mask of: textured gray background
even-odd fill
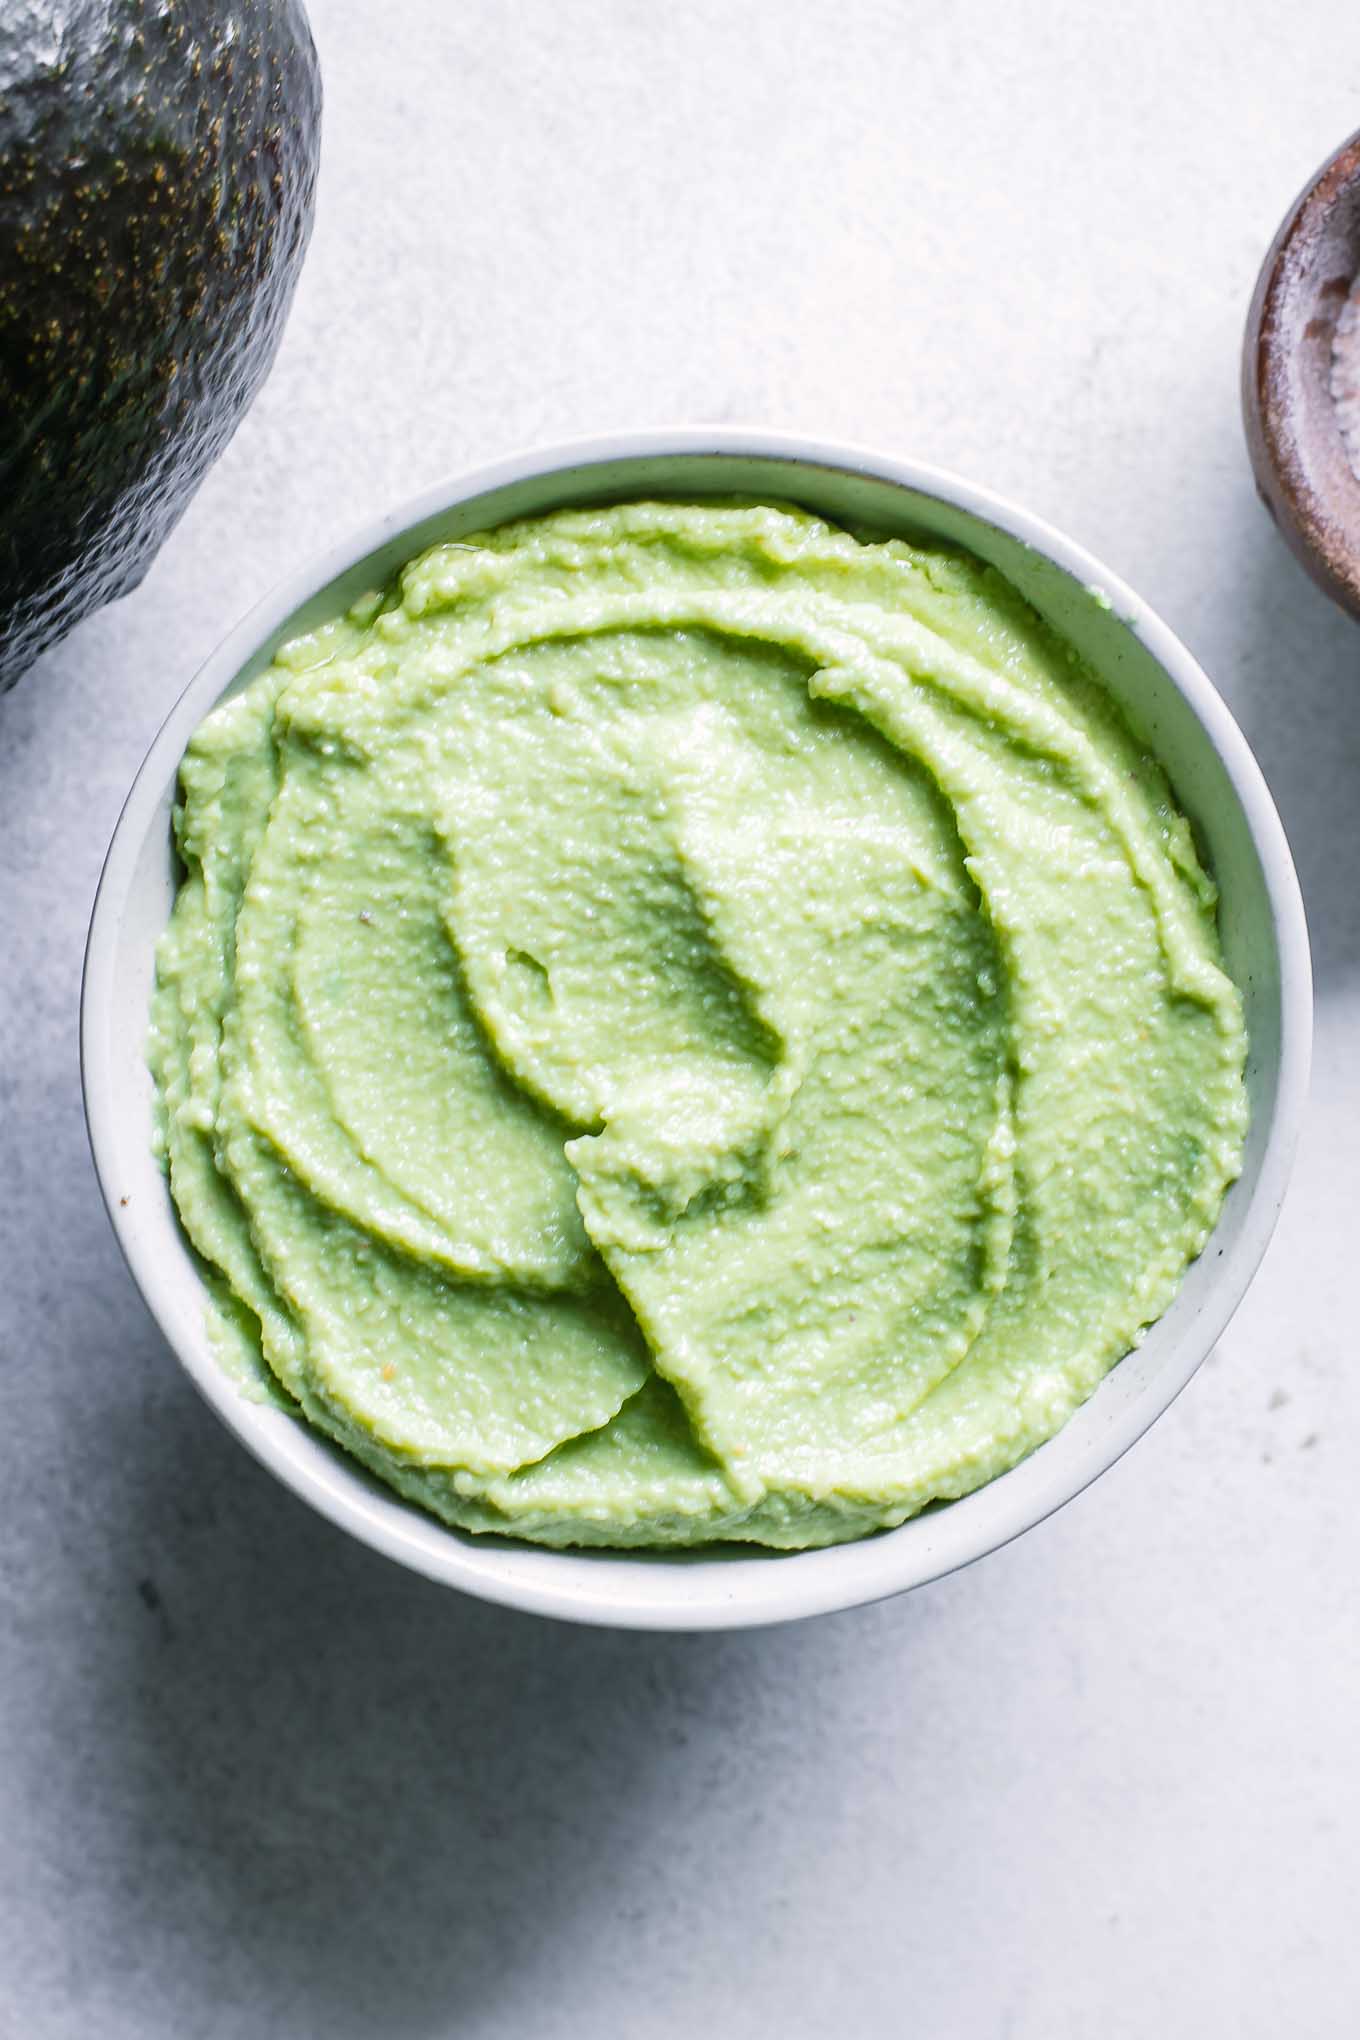
[[[960,2040],[1355,2034],[1357,2014],[1357,1313],[1360,999],[1360,631],[1330,610],[1283,553],[1253,499],[1236,416],[1236,346],[1255,269],[1287,200],[1360,115],[1354,0],[1145,5],[585,0],[328,0],[314,9],[329,102],[319,223],[289,332],[270,384],[142,588],[56,650],[0,708],[0,2023],[7,2040],[237,2040],[237,2036],[635,2036],[908,2033]],[[165,709],[225,628],[274,580],[379,506],[486,457],[599,427],[719,418],[820,429],[950,465],[1023,500],[1079,537],[1156,603],[1207,664],[1255,743],[1297,850],[1316,946],[1319,1018],[1314,1100],[1291,1201],[1260,1281],[1222,1349],[1150,1438],[1062,1516],[968,1573],[885,1607],[750,1637],[657,1639],[578,1632],[462,1602],[356,1547],[271,1483],[195,1399],[129,1285],[98,1202],[80,1118],[75,1017],[85,918],[122,795]]]

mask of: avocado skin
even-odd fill
[[[0,0],[0,693],[83,616],[135,587],[259,388],[276,352],[311,229],[319,149],[321,85],[315,48],[300,0]]]

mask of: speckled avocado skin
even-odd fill
[[[310,232],[319,150],[321,87],[315,47],[299,0],[8,0],[0,10],[0,693],[86,614],[134,588],[235,428],[273,362]]]

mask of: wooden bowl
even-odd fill
[[[1242,362],[1242,400],[1247,441],[1258,490],[1287,544],[1321,587],[1350,613],[1360,618],[1360,480],[1348,457],[1331,391],[1332,349],[1337,321],[1360,267],[1360,135],[1356,133],[1337,150],[1292,206],[1271,246],[1256,285],[1247,322]]]

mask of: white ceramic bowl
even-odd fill
[[[161,730],[124,806],[97,892],[85,963],[81,1045],[87,1120],[102,1193],[132,1274],[170,1344],[213,1409],[266,1466],[326,1516],[394,1559],[449,1586],[526,1610],[605,1625],[685,1629],[766,1624],[871,1601],[915,1586],[982,1556],[1048,1515],[1111,1465],[1172,1401],[1220,1336],[1255,1272],[1278,1216],[1303,1106],[1310,1048],[1311,989],[1306,927],[1291,857],[1271,798],[1243,737],[1200,667],[1147,606],[1080,549],[1027,513],[941,472],[841,445],[737,429],[701,428],[583,442],[509,460],[436,490],[365,526],[350,542],[278,587],[224,642],[188,687]],[[732,1547],[685,1555],[562,1553],[458,1534],[388,1493],[321,1437],[282,1413],[242,1398],[214,1360],[205,1335],[203,1289],[152,1151],[152,1085],[143,1059],[155,943],[170,913],[176,882],[169,823],[177,766],[192,731],[216,702],[262,669],[282,640],[333,614],[432,542],[557,506],[658,493],[790,498],[836,521],[960,544],[995,564],[1089,661],[1169,773],[1181,805],[1194,821],[1221,888],[1221,935],[1228,965],[1246,999],[1252,1117],[1243,1173],[1171,1308],[1055,1438],[989,1486],[867,1540],[828,1550],[778,1556]]]

